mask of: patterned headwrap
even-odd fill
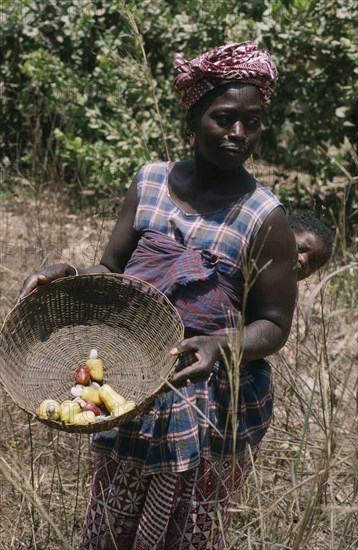
[[[278,72],[272,61],[268,50],[260,50],[255,42],[247,42],[232,44],[221,46],[190,61],[177,54],[174,61],[174,67],[179,73],[175,78],[173,84],[175,90],[179,95],[187,111],[203,96],[216,87],[226,82],[240,82],[256,86],[260,90],[262,106],[267,103],[275,88],[278,76]]]

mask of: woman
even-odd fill
[[[181,355],[180,365],[171,382],[180,389],[184,399],[172,390],[157,397],[148,411],[120,428],[94,436],[93,443],[96,454],[90,501],[80,543],[80,549],[160,550],[222,549],[228,524],[228,506],[231,489],[239,489],[246,478],[271,419],[272,407],[272,384],[270,367],[262,358],[277,351],[284,345],[290,329],[296,294],[296,245],[284,211],[278,200],[246,171],[243,164],[253,152],[260,138],[262,108],[274,90],[278,74],[266,50],[259,50],[254,42],[222,46],[190,62],[177,55],[175,65],[178,72],[174,86],[188,112],[187,123],[195,141],[193,158],[177,162],[149,164],[140,170],[129,189],[115,227],[99,266],[79,272],[125,272],[146,280],[165,292],[180,312],[186,329],[185,338],[171,353]],[[244,329],[240,333],[242,357],[237,423],[232,427],[229,377],[221,353],[229,353],[228,312],[244,315]],[[25,283],[20,298],[37,285],[46,283],[56,278],[75,274],[77,270],[66,264],[58,264],[31,275]],[[204,414],[198,414],[189,404],[195,404]],[[211,427],[208,418],[222,435]]]

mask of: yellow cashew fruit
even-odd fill
[[[72,423],[74,415],[80,413],[81,411],[80,403],[69,400],[66,400],[60,404],[60,414],[61,420],[68,423]]]
[[[124,397],[119,394],[108,384],[103,384],[98,391],[101,399],[109,412],[111,413],[115,408],[124,405],[126,401]]]
[[[86,411],[75,414],[73,417],[73,419],[72,423],[76,424],[85,425],[95,421],[96,419],[96,415],[91,411]]]
[[[104,369],[102,360],[98,358],[98,354],[96,349],[92,349],[90,353],[90,358],[86,362],[86,366],[89,372],[91,379],[96,382],[103,382],[103,373]]]
[[[136,407],[136,403],[132,400],[127,400],[123,405],[119,406],[117,402],[111,412],[111,417],[117,417],[122,415],[132,410]]]
[[[40,418],[48,420],[58,420],[60,416],[60,404],[56,401],[52,399],[47,399],[42,402],[39,407],[37,411],[37,414]]]
[[[99,391],[94,388],[90,386],[87,386],[83,388],[81,395],[81,399],[82,399],[87,402],[92,402],[96,405],[99,406],[102,404],[102,400],[100,396]]]

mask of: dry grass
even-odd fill
[[[239,501],[232,504],[233,522],[228,549],[273,549],[341,550],[357,548],[358,544],[357,521],[355,503],[357,490],[356,433],[356,400],[357,384],[355,359],[357,319],[355,315],[354,274],[348,272],[329,283],[325,292],[316,303],[308,336],[303,342],[302,308],[315,281],[300,287],[300,305],[289,342],[281,353],[273,358],[276,387],[275,419],[263,444],[261,455]],[[1,408],[2,421],[0,451],[2,519],[0,541],[0,549],[60,549],[76,547],[87,499],[91,467],[91,455],[88,437],[50,431],[21,412],[2,391]],[[11,200],[12,210],[3,203],[0,223],[2,236],[0,264],[0,314],[2,319],[11,308],[24,276],[42,264],[62,259],[80,265],[90,265],[107,237],[111,223],[94,218],[89,221],[66,213],[58,200]]]
[[[0,550],[20,549],[42,549],[50,548],[54,550],[75,547],[85,511],[91,467],[89,437],[54,432],[45,428],[18,409],[0,386],[1,404],[0,472],[1,488],[2,518],[0,529]],[[94,217],[89,220],[64,212],[59,196],[51,197],[32,193],[23,200],[13,197],[10,204],[3,203],[1,207],[0,227],[2,236],[0,253],[0,321],[13,306],[24,277],[42,265],[62,260],[81,265],[91,265],[96,259],[113,223]]]
[[[240,501],[232,506],[233,522],[232,549],[275,549],[340,550],[357,548],[358,544],[356,496],[357,492],[357,464],[356,459],[357,437],[357,402],[356,339],[357,320],[347,306],[346,297],[335,289],[329,289],[320,303],[306,339],[302,342],[303,332],[302,312],[299,308],[289,341],[283,350],[272,359],[275,373],[275,419],[263,444],[260,459],[256,465],[255,471],[241,495]],[[354,287],[353,277],[347,277],[346,289]],[[301,304],[305,301],[304,292],[301,292]]]

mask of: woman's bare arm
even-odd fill
[[[127,193],[121,210],[111,236],[100,262],[101,265],[106,267],[110,272],[123,273],[125,267],[133,252],[137,246],[139,238],[138,232],[134,229],[134,225],[137,207],[137,178],[135,178],[132,183]]]
[[[297,281],[296,269],[297,261],[296,243],[283,210],[279,207],[270,214],[260,229],[253,247],[251,257],[255,261],[257,278],[252,277],[243,314],[245,326],[242,333],[242,361],[249,361],[261,358],[276,352],[284,345],[290,331],[296,295]],[[181,353],[185,351],[194,351],[199,361],[175,374],[173,380],[174,384],[180,386],[189,378],[195,383],[208,378],[215,362],[221,356],[221,349],[228,353],[230,339],[227,331],[223,330],[212,336],[199,336],[185,340],[176,347],[175,353]]]
[[[139,237],[133,226],[136,213],[137,203],[137,178],[134,179],[126,195],[122,208],[111,236],[102,258],[100,264],[86,268],[77,267],[78,274],[104,273],[109,272],[122,273],[128,260],[136,247]],[[69,276],[74,275],[75,271],[72,265],[65,263],[59,263],[47,267],[39,271],[34,272],[26,279],[20,292],[17,301],[21,300],[35,288],[39,285],[47,284],[56,279]]]

